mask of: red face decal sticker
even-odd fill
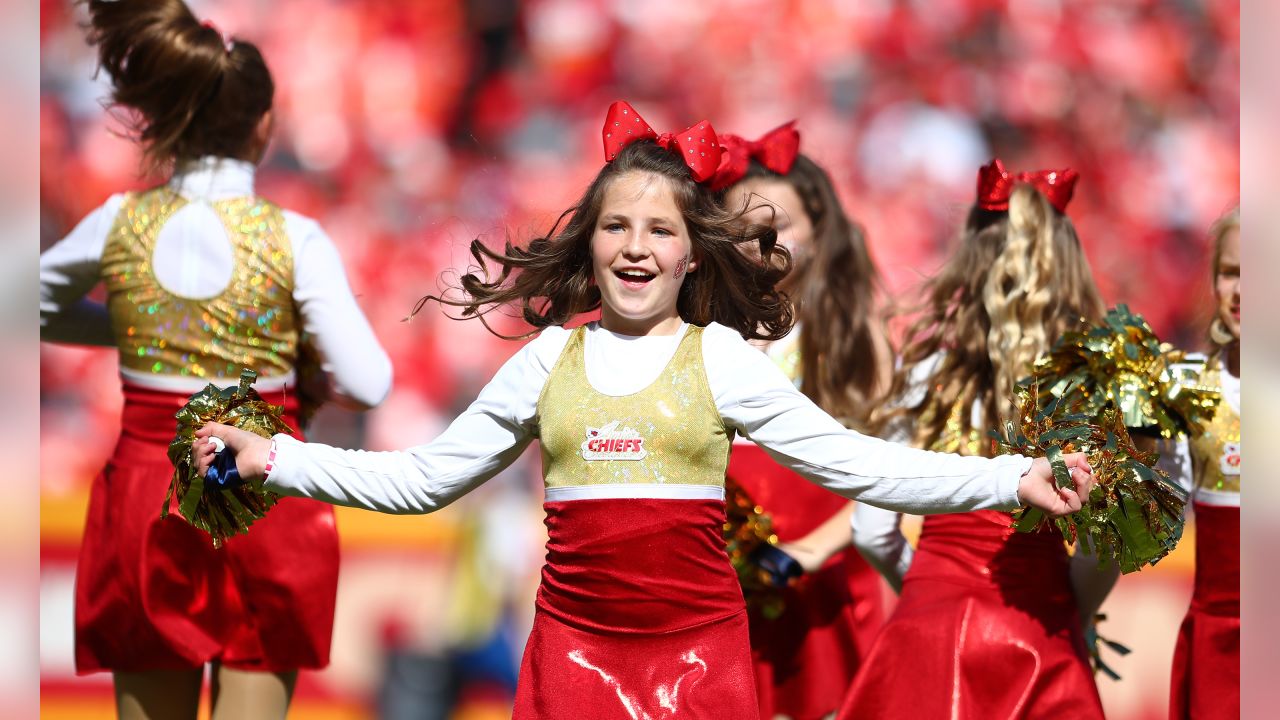
[[[684,275],[688,261],[688,257],[684,257],[679,260],[674,270],[673,277],[678,280]]]

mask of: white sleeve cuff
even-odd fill
[[[272,436],[272,446],[274,453],[274,461],[271,466],[271,470],[264,478],[264,488],[284,495],[296,495],[296,481],[291,477],[291,473],[296,473],[300,464],[298,454],[302,452],[303,443],[290,435],[280,433]]]
[[[1003,464],[997,471],[997,495],[999,503],[998,509],[1006,511],[1015,510],[1022,506],[1019,496],[1019,488],[1021,479],[1030,469],[1035,459],[1017,455],[1003,456],[996,459]]]

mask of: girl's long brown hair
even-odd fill
[[[828,173],[802,153],[786,175],[777,174],[752,160],[743,179],[783,180],[796,191],[813,226],[813,252],[795,270],[793,301],[800,332],[801,391],[830,414],[858,427],[866,422],[883,387],[880,380],[888,371],[883,343],[886,335],[876,300],[882,280],[870,256],[862,227],[851,220],[844,210]]]
[[[152,171],[170,162],[196,159],[206,155],[247,159],[259,121],[272,106],[274,83],[260,51],[252,44],[237,39],[228,46],[219,30],[198,20],[181,0],[89,0],[89,42],[98,47],[100,67],[109,74],[113,87],[112,104],[137,111],[133,129],[144,148],[144,160]]]
[[[429,295],[418,301],[415,313],[430,299],[462,310],[461,318],[478,317],[493,334],[510,339],[487,323],[485,315],[503,306],[517,305],[522,319],[534,329],[515,337],[527,337],[546,327],[565,324],[578,315],[598,309],[602,300],[592,270],[591,245],[607,188],[614,179],[631,172],[649,173],[658,181],[669,183],[691,238],[697,270],[686,275],[677,303],[678,313],[688,323],[704,326],[714,321],[734,329],[745,338],[773,340],[786,336],[793,324],[791,305],[776,286],[790,269],[790,254],[776,244],[776,232],[768,226],[742,227],[738,214],[727,210],[708,186],[695,182],[680,156],[648,140],[630,143],[598,173],[577,203],[559,217],[548,233],[521,247],[508,240],[502,253],[488,247],[478,239],[471,242],[470,252],[478,267],[461,278],[462,299]],[[767,261],[759,263],[758,254],[742,252],[740,244],[757,243]],[[499,268],[495,278],[490,271],[491,263]]]
[[[1035,359],[1049,348],[1055,338],[1084,320],[1098,320],[1105,309],[1073,224],[1031,185],[1021,184],[1014,189],[1008,211],[988,211],[973,206],[965,224],[960,246],[938,275],[927,283],[920,319],[909,329],[889,397],[907,398],[923,390],[923,401],[917,404],[896,403],[877,412],[873,421],[881,427],[895,418],[910,416],[914,423],[914,445],[929,448],[941,438],[949,419],[959,420],[961,434],[984,431],[1014,416],[1014,385],[1029,372]],[[927,361],[938,363],[923,383],[917,368]],[[970,409],[976,400],[981,409],[981,422],[975,426]],[[961,410],[956,418],[950,415],[957,403]]]

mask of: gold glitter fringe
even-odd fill
[[[726,505],[726,521],[723,527],[726,549],[732,565],[738,576],[747,605],[767,619],[775,619],[783,614],[785,606],[781,588],[771,583],[769,573],[763,569],[752,559],[755,551],[764,544],[776,545],[778,541],[777,535],[773,532],[771,516],[758,506],[742,487],[727,477],[725,483]]]
[[[1096,418],[1109,403],[1118,408],[1125,427],[1166,438],[1198,434],[1212,417],[1219,401],[1219,391],[1198,384],[1203,362],[1188,361],[1185,353],[1159,341],[1146,321],[1123,305],[1111,309],[1099,324],[1066,333],[1054,345],[1053,349],[1036,363],[1033,376],[1039,380],[1040,400],[1043,404],[1053,398],[1063,399],[1073,412]]]
[[[1114,560],[1123,574],[1133,572],[1164,557],[1176,546],[1183,530],[1183,508],[1188,498],[1184,490],[1170,481],[1164,472],[1151,467],[1158,455],[1138,450],[1126,429],[1120,410],[1108,403],[1097,416],[1078,412],[1058,398],[1042,408],[1037,404],[1038,385],[1019,387],[1019,426],[1007,422],[1004,434],[992,433],[1002,452],[1048,458],[1059,486],[1073,485],[1062,457],[1063,453],[1086,452],[1097,483],[1080,512],[1051,520],[1035,508],[1022,508],[1014,513],[1016,530],[1029,533],[1049,523],[1058,528],[1066,542],[1079,542],[1081,547],[1099,556],[1101,565]]]
[[[280,499],[277,494],[263,489],[261,484],[246,483],[238,487],[218,492],[205,492],[205,478],[197,473],[191,456],[196,431],[210,422],[222,423],[269,438],[277,433],[291,433],[292,429],[281,419],[282,409],[266,402],[251,386],[257,374],[245,368],[242,372],[238,387],[220,389],[212,384],[194,395],[177,414],[177,435],[169,447],[168,455],[175,469],[161,512],[162,518],[168,515],[170,500],[176,492],[180,514],[192,525],[210,534],[214,547],[220,547],[227,538],[247,532],[250,525],[265,514]]]
[[[1062,452],[1086,452],[1098,483],[1080,512],[1050,521],[1039,510],[1023,509],[1015,513],[1015,528],[1026,533],[1052,522],[1066,540],[1094,550],[1103,564],[1114,560],[1124,574],[1135,571],[1164,557],[1175,547],[1182,534],[1187,493],[1153,465],[1159,455],[1137,449],[1128,431],[1165,437],[1198,433],[1213,417],[1221,393],[1198,383],[1202,363],[1188,362],[1185,353],[1159,341],[1145,320],[1122,305],[1110,310],[1100,323],[1064,334],[1018,389],[1019,427],[1007,422],[1004,435],[992,434],[1003,451],[1048,458],[1060,486],[1072,484],[1061,458]]]
[[[1092,666],[1095,674],[1100,672],[1112,679],[1117,681],[1121,679],[1118,673],[1107,664],[1102,657],[1101,651],[1104,646],[1122,657],[1130,654],[1131,649],[1121,643],[1101,636],[1098,632],[1098,625],[1108,617],[1104,614],[1096,613],[1086,632],[1086,646],[1089,652]]]

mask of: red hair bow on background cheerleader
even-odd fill
[[[983,209],[994,211],[1008,211],[1010,197],[1016,183],[1027,183],[1032,185],[1049,200],[1050,204],[1060,212],[1064,212],[1074,193],[1074,186],[1079,174],[1074,170],[1069,168],[1061,170],[1041,170],[1033,172],[1023,172],[1016,175],[1008,173],[999,159],[995,159],[990,163],[980,168],[977,181],[977,205]]]
[[[602,133],[606,162],[611,162],[625,146],[638,140],[653,139],[659,146],[679,154],[691,171],[695,182],[704,183],[713,176],[720,164],[722,151],[720,143],[708,120],[699,122],[681,132],[657,134],[649,124],[626,101],[616,101],[609,107]]]
[[[755,160],[769,170],[779,175],[785,175],[789,173],[798,155],[800,138],[794,120],[770,131],[753,142],[736,135],[724,135],[721,140],[724,151],[720,167],[711,185],[713,190],[721,190],[731,186],[746,176],[751,160]]]

